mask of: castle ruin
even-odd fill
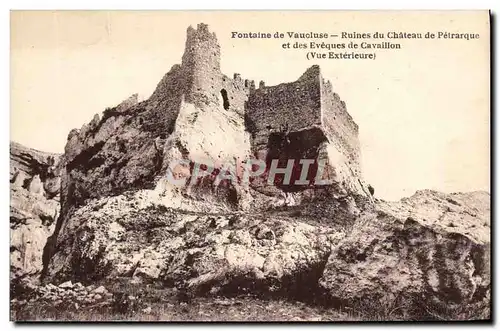
[[[331,83],[323,79],[319,65],[312,65],[297,81],[267,87],[262,80],[257,88],[254,81],[244,79],[237,73],[231,79],[220,71],[220,47],[214,33],[210,32],[206,24],[200,23],[196,28],[188,27],[184,54],[181,63],[173,66],[160,82],[150,98],[139,103],[133,97],[116,107],[107,109],[101,117],[97,115],[90,123],[70,133],[66,147],[66,170],[62,180],[62,203],[77,204],[85,199],[118,194],[133,187],[142,189],[154,187],[173,157],[181,157],[196,161],[199,156],[217,161],[252,157],[269,162],[273,159],[284,161],[291,159],[299,160],[304,158],[327,161],[326,176],[334,182],[334,189],[340,194],[350,193],[369,196],[361,175],[358,127],[346,110],[345,104],[333,90]],[[283,187],[277,187],[284,191],[301,191],[309,187]],[[295,172],[297,178],[301,167],[297,162]]]

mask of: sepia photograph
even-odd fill
[[[353,322],[491,322],[490,69],[490,11],[469,11],[42,11],[12,10],[10,16],[10,320],[14,322]]]

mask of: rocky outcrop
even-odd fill
[[[11,239],[10,246],[11,280],[15,282],[27,276],[38,276],[42,268],[42,253],[48,237],[52,234],[59,211],[60,163],[60,155],[42,152],[25,147],[17,143],[11,142],[10,147],[10,185],[11,189],[10,216]]]
[[[464,305],[490,298],[490,194],[483,192],[445,194],[433,191],[419,191],[413,196],[394,203],[379,202],[375,210],[362,216],[354,226],[351,232],[335,248],[330,256],[319,284],[333,297],[344,300],[361,299],[376,299],[389,296],[394,300],[398,297],[415,298],[422,304],[440,303]]]
[[[316,217],[308,217],[307,208],[302,208],[301,213],[286,214],[275,211],[267,214],[221,213],[209,214],[169,208],[155,204],[139,193],[123,195],[96,200],[77,210],[67,222],[58,242],[58,250],[51,259],[47,276],[48,281],[60,282],[69,279],[85,282],[126,277],[135,282],[155,282],[194,294],[222,293],[227,295],[247,292],[255,294],[279,294],[289,297],[307,298],[311,293],[344,302],[360,299],[376,300],[389,297],[393,300],[403,297],[414,299],[421,305],[436,302],[447,304],[465,304],[488,300],[490,287],[489,194],[481,192],[466,194],[444,194],[432,191],[422,191],[409,198],[393,203],[378,201],[375,207],[370,205],[359,213],[355,221],[339,222],[342,208],[338,206],[323,223]],[[351,209],[344,209],[344,213],[355,212]]]
[[[192,293],[220,291],[249,291],[279,291],[304,290],[317,282],[330,251],[345,233],[330,227],[322,226],[309,219],[295,219],[282,216],[270,217],[237,213],[229,214],[203,214],[172,209],[156,205],[145,199],[121,195],[94,201],[79,209],[66,224],[58,243],[59,248],[50,261],[47,277],[49,281],[62,281],[68,279],[75,279],[83,282],[94,281],[106,278],[129,277],[138,282],[160,282],[168,286],[184,289]]]
[[[138,103],[136,94],[115,107],[107,109],[102,116],[96,115],[90,123],[72,131],[69,135],[65,150],[66,171],[62,178],[62,197],[63,213],[84,204],[85,200],[117,195],[126,191],[157,188],[161,178],[165,178],[167,169],[179,160],[187,161],[188,172],[192,170],[192,163],[208,164],[214,168],[229,162],[234,165],[235,160],[245,160],[249,157],[250,143],[245,130],[243,118],[235,109],[243,112],[243,97],[249,90],[241,79],[232,80],[220,72],[220,54],[216,36],[209,32],[206,25],[200,24],[197,29],[189,28],[182,63],[174,65],[158,84],[156,89],[149,99]],[[229,205],[239,204],[223,190],[222,197],[210,201],[225,206],[229,199]],[[208,183],[201,183],[202,192],[206,186],[210,192],[209,196],[216,195],[217,188],[208,178]],[[182,194],[196,198],[202,195],[198,190],[191,190],[192,186],[182,190]],[[226,91],[227,101],[222,98],[221,90]],[[236,90],[241,96],[227,95]]]

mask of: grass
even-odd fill
[[[278,300],[265,300],[247,297],[230,300],[226,298],[215,299],[200,298],[188,303],[155,302],[146,304],[152,309],[150,313],[144,312],[143,309],[131,310],[124,312],[116,312],[110,307],[103,307],[77,310],[71,309],[63,309],[45,306],[40,306],[19,311],[12,317],[18,321],[189,321],[253,321],[257,322],[262,321],[336,321],[357,320],[352,316],[340,312],[326,311],[319,308],[311,307],[299,302],[290,302]]]
[[[111,305],[88,307],[76,309],[74,305],[64,304],[55,307],[51,304],[45,303],[29,303],[16,309],[11,309],[11,319],[17,321],[221,321],[253,321],[257,322],[268,321],[342,321],[359,320],[353,314],[283,298],[268,298],[264,299],[246,295],[231,297],[207,297],[181,298],[174,289],[148,284],[135,284],[122,280],[115,280],[114,282],[102,284],[110,291],[114,293],[115,300]],[[136,297],[134,301],[128,301],[125,305],[121,304],[123,298],[127,298],[130,296]]]
[[[422,320],[429,321],[464,320],[490,320],[490,302],[483,302],[472,305],[448,306],[426,306],[412,301],[381,299],[352,302],[348,305],[326,306],[312,302],[308,303],[285,298],[262,298],[246,295],[231,297],[200,297],[184,300],[172,289],[159,287],[152,285],[132,284],[119,281],[112,284],[103,284],[116,295],[112,305],[103,306],[95,305],[90,307],[78,308],[71,304],[64,303],[58,306],[47,303],[29,303],[22,307],[11,309],[11,320],[18,321],[182,321],[190,322],[209,321],[227,322],[238,321],[247,322],[288,321],[292,322],[309,321],[343,321],[399,321]],[[135,296],[135,301],[126,300],[130,296]]]

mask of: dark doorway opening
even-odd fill
[[[220,92],[223,99],[223,106],[225,110],[228,110],[230,106],[229,99],[228,101],[227,91],[224,89],[223,88]]]
[[[298,132],[274,132],[270,134],[267,145],[266,166],[269,170],[273,160],[278,160],[277,167],[282,169],[287,167],[288,160],[293,159],[294,163],[292,171],[290,183],[286,184],[283,183],[285,175],[281,174],[276,175],[274,185],[285,192],[298,192],[314,186],[314,182],[318,167],[318,161],[320,157],[320,151],[327,138],[321,130],[316,128],[311,129]],[[295,185],[295,182],[300,179],[303,165],[299,161],[303,159],[315,160],[314,163],[310,164],[306,178],[309,182],[311,186],[303,185]]]

